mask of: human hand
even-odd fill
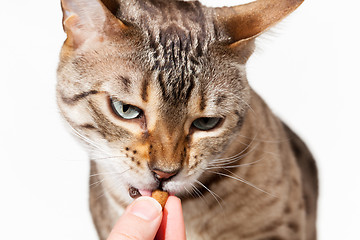
[[[186,239],[184,223],[182,212],[181,202],[180,199],[174,196],[169,196],[163,211],[162,211],[161,206],[156,200],[150,197],[141,197],[137,199],[131,204],[128,207],[118,221],[110,234],[107,240],[152,240],[154,239],[159,240],[184,240]]]

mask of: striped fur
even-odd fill
[[[284,239],[315,240],[317,185],[316,167],[309,151],[297,136],[274,115],[247,82],[245,64],[254,49],[254,39],[249,39],[234,46],[228,33],[217,17],[217,12],[196,2],[188,2],[163,0],[103,1],[104,6],[95,0],[63,0],[63,9],[67,11],[64,24],[68,37],[63,46],[58,72],[57,98],[59,107],[71,130],[85,145],[91,160],[90,193],[90,205],[93,217],[100,239],[105,239],[118,217],[132,200],[129,194],[129,188],[153,190],[159,187],[182,198],[188,239],[234,239],[255,240]],[[140,108],[144,114],[134,120],[125,120],[115,114],[110,103],[112,98]],[[202,117],[221,117],[221,123],[209,132],[194,129],[193,121]],[[178,173],[167,181],[160,181],[154,177],[153,169]],[[77,40],[82,30],[86,31],[88,38]],[[97,18],[88,17],[87,12],[98,12]]]

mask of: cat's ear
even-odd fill
[[[112,31],[121,31],[127,28],[124,24],[111,13],[112,8],[108,9],[100,0],[61,0],[61,4],[63,13],[63,28],[67,35],[67,41],[64,43],[76,50],[80,46],[87,40],[96,38],[99,39],[103,38],[106,33],[107,29],[112,29]],[[105,3],[112,3],[115,1],[105,1]],[[113,5],[106,4],[113,8]]]
[[[242,5],[230,7],[215,8],[216,15],[217,19],[231,38],[232,45],[236,45],[247,40],[252,39],[264,32],[284,18],[296,9],[305,0],[257,0],[257,1]]]

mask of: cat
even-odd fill
[[[272,113],[270,109],[250,86],[246,76],[246,62],[255,49],[255,39],[298,7],[303,0],[260,0],[239,6],[218,8],[207,7],[196,1],[154,0],[62,0],[63,25],[67,38],[62,47],[58,69],[57,100],[60,111],[72,132],[81,140],[88,152],[91,161],[90,186],[90,210],[100,239],[106,239],[111,229],[128,204],[136,197],[159,188],[181,197],[185,221],[187,238],[191,240],[206,239],[281,240],[316,240],[316,215],[318,192],[317,166],[308,148],[290,128]]]

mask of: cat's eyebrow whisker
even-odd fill
[[[249,103],[244,100],[240,98],[241,101],[247,106],[248,106],[251,111],[251,113],[252,111],[254,115],[257,116],[257,114],[253,108],[251,107]]]
[[[272,197],[277,198],[279,197],[266,191],[262,189],[248,181],[241,177],[233,173],[226,169],[223,170],[227,171],[233,175],[231,175],[219,172],[209,171],[209,172],[222,176],[226,177],[239,181],[252,187],[257,190],[262,192]]]
[[[223,207],[220,201],[223,201],[223,199],[217,194],[204,185],[204,184],[197,180],[194,181],[197,183],[209,192],[214,198],[219,205],[222,210],[223,208]]]

